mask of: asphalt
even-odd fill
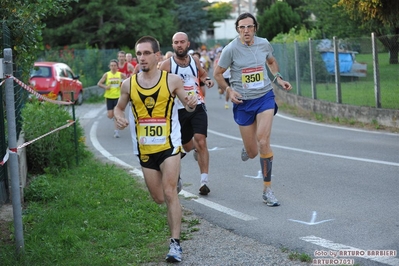
[[[178,265],[288,265],[310,265],[310,263],[306,263],[296,260],[292,261],[287,257],[295,251],[289,251],[269,245],[264,244],[245,236],[239,235],[222,227],[214,225],[182,205],[184,220],[198,220],[199,223],[193,228],[188,228],[186,223],[182,223],[182,231],[191,231],[188,235],[190,239],[181,241],[181,246],[183,250],[183,261]],[[96,120],[97,116],[92,118],[86,115],[91,111],[105,106],[102,102],[95,104],[85,104],[76,107],[75,113],[81,125],[85,128],[86,136],[86,141],[89,142],[89,136],[91,118]],[[146,265],[167,265],[163,257],[156,262],[145,264]],[[168,250],[168,240],[165,241],[165,256]],[[100,154],[100,159],[105,159]],[[105,115],[105,108],[104,111],[101,115]]]

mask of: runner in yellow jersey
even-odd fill
[[[175,104],[176,95],[190,113],[194,111],[197,104],[197,97],[186,93],[181,79],[177,75],[168,73],[157,69],[157,65],[160,54],[160,49],[158,41],[149,35],[139,39],[135,46],[136,55],[142,71],[125,80],[122,85],[120,98],[114,110],[118,128],[123,129],[129,125],[129,121],[125,117],[124,111],[130,100],[135,126],[135,152],[139,158],[146,184],[152,197],[156,203],[160,204],[165,202],[167,206],[167,214],[169,227],[171,232],[170,249],[166,257],[167,262],[177,262],[182,260],[182,250],[180,246],[180,238],[182,211],[176,189],[180,168],[180,154],[182,150],[180,127],[178,116],[178,110]]]
[[[106,72],[99,81],[97,85],[101,88],[105,89],[104,96],[106,100],[107,112],[107,117],[113,120],[114,114],[114,108],[116,105],[120,95],[120,88],[122,81],[126,78],[125,74],[118,71],[118,61],[115,59],[111,59],[109,65],[110,71]],[[114,120],[114,137],[119,139],[119,133]]]

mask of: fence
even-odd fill
[[[381,36],[373,42],[373,35],[369,38],[364,38],[340,40],[309,40],[309,42],[297,42],[290,44],[272,44],[275,54],[280,66],[281,73],[285,79],[291,82],[293,89],[290,93],[294,93],[301,96],[332,102],[358,106],[363,106],[390,109],[399,109],[399,67],[398,63],[399,41],[399,35],[389,36]]]

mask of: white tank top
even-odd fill
[[[198,70],[196,66],[195,60],[189,54],[190,62],[188,66],[184,67],[179,66],[176,62],[173,57],[170,58],[171,62],[171,73],[179,75],[182,80],[184,84],[184,88],[188,95],[196,94],[198,99],[197,104],[202,104],[204,101],[202,94],[200,92],[199,80],[198,75]],[[179,100],[177,96],[175,102],[179,109],[183,109],[184,107],[180,100]]]

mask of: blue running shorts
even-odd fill
[[[234,119],[237,124],[241,126],[246,126],[250,125],[254,123],[256,118],[256,115],[266,110],[271,109],[275,110],[274,114],[278,113],[277,112],[277,105],[275,102],[275,95],[272,89],[263,96],[259,98],[250,100],[243,100],[243,104],[233,104],[233,109]]]

